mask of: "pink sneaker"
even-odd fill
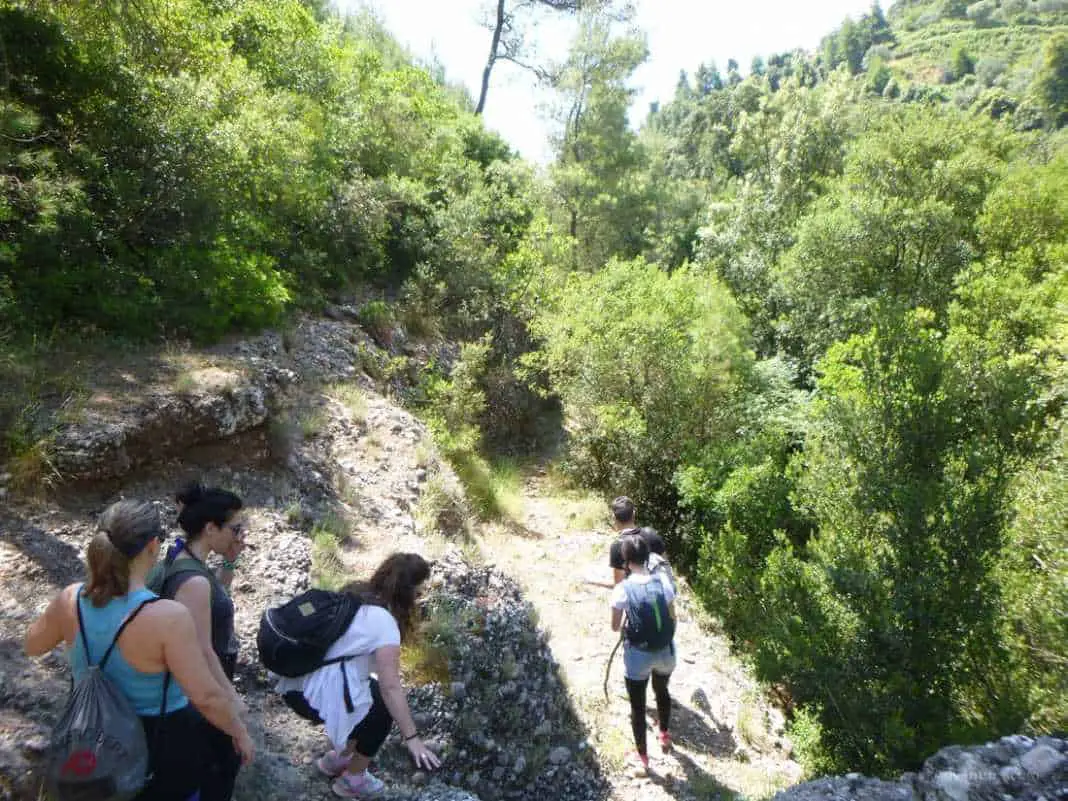
[[[630,777],[635,778],[642,778],[648,776],[649,770],[648,756],[639,753],[635,751],[628,758],[628,763],[627,772]]]
[[[672,739],[670,733],[667,731],[659,731],[659,742],[663,753],[669,753],[672,749]]]
[[[345,770],[349,762],[349,758],[338,754],[335,750],[330,750],[316,761],[316,766],[321,773],[331,778],[335,778],[341,775]]]
[[[344,798],[369,798],[377,796],[384,791],[385,783],[373,776],[370,772],[366,770],[359,774],[354,775],[346,771],[339,776],[332,784],[332,790],[335,795]]]

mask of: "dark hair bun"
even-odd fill
[[[176,493],[176,501],[186,506],[190,505],[197,502],[202,499],[204,492],[202,485],[197,481],[192,481]]]

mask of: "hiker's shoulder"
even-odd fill
[[[374,604],[362,604],[359,608],[350,625],[349,631],[358,636],[362,636],[374,639],[384,636],[388,637],[399,633],[399,626],[396,620],[387,608]]]
[[[156,596],[145,608],[142,613],[150,618],[162,622],[175,622],[189,617],[188,607],[178,601]]]

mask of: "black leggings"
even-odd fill
[[[241,758],[234,747],[232,738],[198,714],[200,721],[200,728],[206,763],[204,767],[199,801],[231,801],[236,779],[241,767]]]
[[[232,798],[236,779],[241,767],[241,758],[234,747],[232,738],[197,713],[200,719],[202,743],[206,760],[204,767],[199,801],[228,801]],[[220,663],[227,678],[232,681],[235,670],[237,654],[219,655]]]
[[[190,705],[162,717],[145,715],[141,719],[149,747],[149,763],[152,777],[148,785],[135,797],[134,801],[191,801],[198,798],[203,782],[205,755],[200,715]],[[157,736],[162,725],[162,735]]]
[[[369,683],[372,697],[372,705],[366,716],[359,722],[347,738],[354,746],[357,753],[372,759],[381,747],[389,733],[393,722],[392,718],[384,703],[376,680],[372,678]],[[300,691],[291,691],[283,694],[283,700],[299,716],[311,722],[321,724],[322,720],[314,708],[310,706]]]
[[[643,755],[647,754],[645,712],[648,679],[638,680],[625,679],[626,686],[631,708],[631,724],[637,751]],[[671,699],[668,690],[670,674],[661,675],[654,672],[652,676],[652,683],[657,709],[659,730],[664,733],[670,728]]]

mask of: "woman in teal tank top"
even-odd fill
[[[205,759],[200,714],[233,739],[235,749],[246,763],[252,759],[254,748],[231,697],[215,680],[197,643],[196,630],[187,608],[173,601],[159,600],[146,606],[127,624],[103,670],[133,703],[144,728],[149,749],[150,781],[134,801],[190,801],[199,795]],[[79,677],[89,663],[97,666],[125,620],[145,600],[157,597],[144,586],[145,577],[157,560],[161,543],[165,537],[155,506],[144,502],[122,501],[110,506],[101,517],[100,527],[87,548],[88,581],[66,587],[30,627],[25,640],[26,654],[39,657],[65,642],[73,674]],[[79,615],[85,634],[84,643],[79,632]]]
[[[78,597],[86,638],[90,645],[89,662],[97,664],[110,643],[112,637],[124,620],[143,601],[157,596],[143,587],[124,596],[111,599],[103,608],[95,608],[81,592]],[[158,716],[161,708],[162,692],[167,672],[144,673],[135,669],[127,662],[120,649],[116,648],[104,668],[104,673],[121,688],[140,716]],[[68,654],[74,680],[79,680],[87,668],[87,659],[82,638],[78,636]],[[173,712],[188,706],[188,700],[176,682],[169,682],[165,713]]]

